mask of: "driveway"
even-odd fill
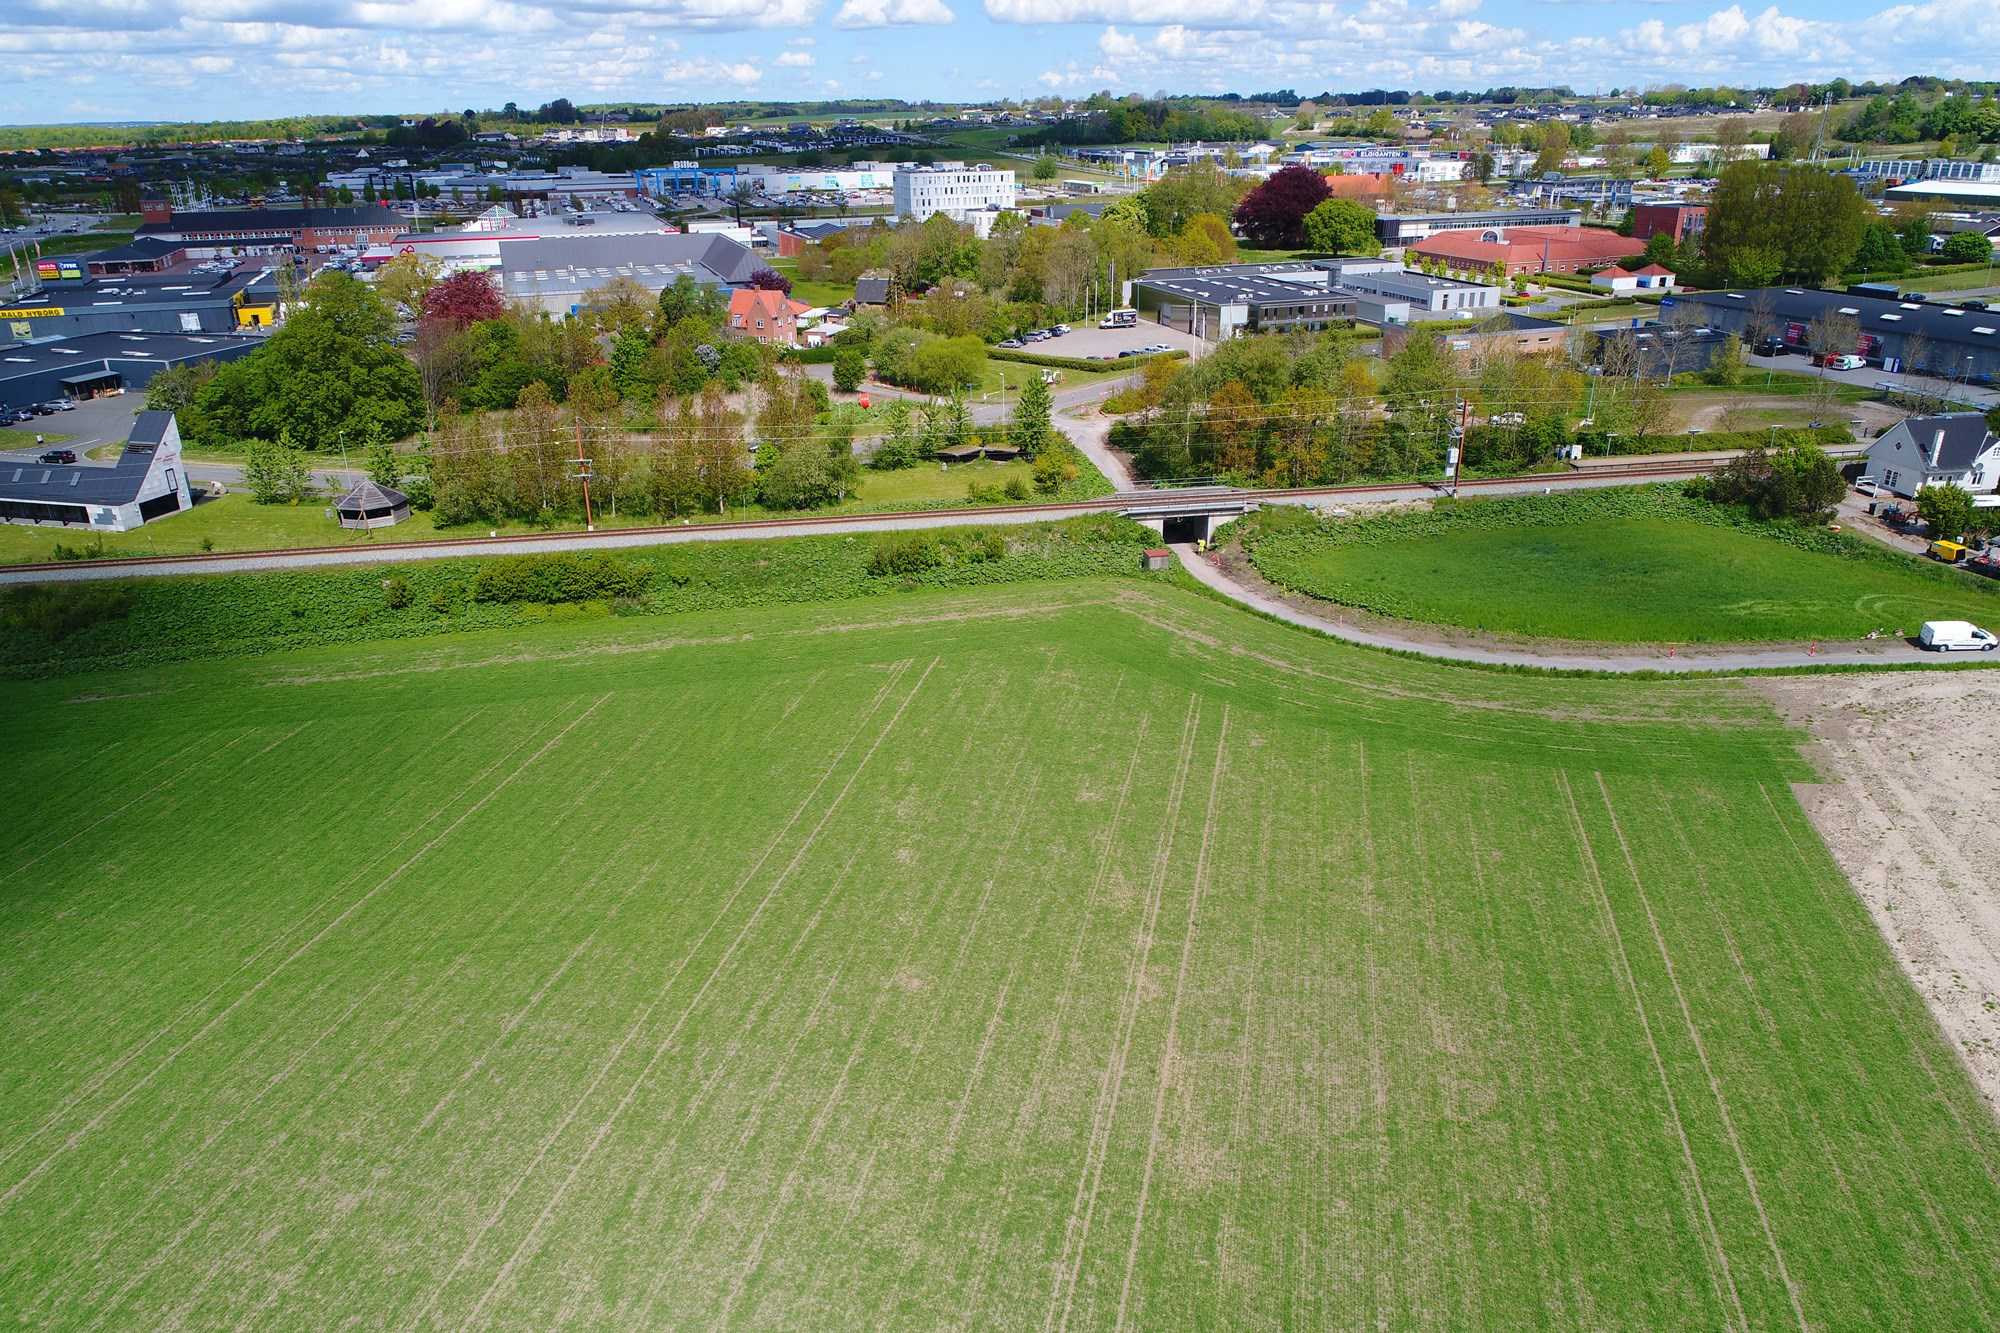
[[[64,435],[72,438],[59,442],[61,447],[73,449],[82,457],[92,448],[109,443],[122,443],[129,435],[133,419],[144,406],[144,392],[130,392],[81,402],[74,410],[37,418],[32,422],[12,425],[0,432],[0,459],[33,461],[36,453],[34,442],[37,435]]]

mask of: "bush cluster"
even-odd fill
[[[475,601],[494,603],[524,602],[550,604],[587,602],[640,596],[650,579],[652,572],[631,566],[603,552],[566,552],[491,558],[482,564],[472,582],[472,596]]]

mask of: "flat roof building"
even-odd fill
[[[0,311],[0,344],[101,333],[158,333],[221,334],[274,324],[279,298],[275,270],[261,269],[222,274],[136,275],[47,284],[38,291],[15,299]]]
[[[0,344],[0,407],[16,408],[64,398],[87,399],[110,391],[143,388],[164,368],[207,360],[226,362],[248,354],[263,343],[259,337],[128,333],[101,333],[29,343]]]
[[[1377,238],[1386,246],[1408,245],[1438,233],[1529,226],[1556,227],[1578,227],[1582,216],[1580,210],[1563,208],[1521,208],[1441,213],[1381,214],[1376,219]]]
[[[1762,288],[1713,291],[1675,296],[1676,303],[1699,308],[1708,324],[1743,335],[1772,336],[1797,349],[1807,350],[1811,323],[1826,313],[1854,319],[1858,338],[1852,352],[1890,372],[1919,373],[1987,385],[2000,378],[2000,310],[1970,308],[1942,301],[1906,302],[1897,299],[1805,288]],[[1920,364],[1909,363],[1913,349]]]
[[[1615,263],[1644,253],[1644,243],[1605,229],[1574,226],[1509,225],[1438,232],[1408,247],[1411,254],[1442,261],[1450,267],[1480,271],[1499,265],[1506,274],[1577,273]]]
[[[177,212],[168,201],[144,200],[137,234],[186,243],[191,246],[268,249],[287,245],[301,249],[390,239],[407,226],[405,219],[394,210],[378,204],[348,207],[277,209],[263,208]]]
[[[1361,302],[1355,292],[1330,284],[1327,271],[1306,262],[1150,270],[1131,283],[1130,305],[1154,321],[1215,342],[1242,334],[1320,330],[1354,322]]]

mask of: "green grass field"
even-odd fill
[[[1449,669],[1324,643],[1152,580],[1071,582],[385,643],[0,686],[18,807],[0,837],[0,1303],[24,1326],[783,1327],[1977,1328],[2000,1319],[2000,1132],[1788,790],[1808,775],[1762,700],[1732,684],[1547,680]]]
[[[1268,579],[1312,596],[1398,618],[1503,634],[1609,642],[1712,643],[1857,638],[1877,629],[1914,633],[1925,619],[1958,619],[2000,623],[2000,583],[1876,547],[1865,538],[1851,538],[1851,555],[1806,549],[1754,532],[1664,516],[1573,517],[1555,506],[1538,522],[1534,501],[1514,501],[1520,521],[1501,524],[1388,525],[1359,540],[1335,541],[1313,532],[1281,535],[1254,546],[1253,560]]]

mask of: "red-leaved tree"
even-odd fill
[[[1294,165],[1282,168],[1249,192],[1235,209],[1234,219],[1242,235],[1253,243],[1266,246],[1297,246],[1303,243],[1302,225],[1306,214],[1330,196],[1331,189],[1322,173],[1308,167]]]
[[[480,321],[497,318],[505,314],[506,307],[499,290],[489,274],[477,271],[461,271],[437,283],[426,293],[423,303],[423,317],[426,322],[439,322],[461,328]]]
[[[773,269],[766,267],[753,271],[748,280],[748,286],[755,289],[775,290],[789,296],[793,284],[789,278]]]

